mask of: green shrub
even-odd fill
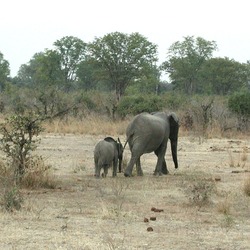
[[[229,97],[228,104],[229,109],[234,113],[237,114],[238,120],[238,129],[241,130],[247,130],[248,128],[248,123],[250,116],[250,92],[246,90],[246,91],[243,92],[239,92],[235,93]]]
[[[190,97],[187,96],[179,93],[176,93],[172,91],[170,92],[168,92],[162,95],[162,99],[164,103],[164,107],[165,107],[169,110],[175,111],[180,109],[187,106],[185,105],[190,102]]]
[[[233,112],[239,115],[248,116],[249,118],[250,114],[250,93],[249,91],[245,91],[243,92],[239,92],[235,93],[229,97],[228,104],[229,109]]]
[[[40,119],[36,116],[31,113],[26,115],[14,115],[7,118],[5,122],[0,125],[0,131],[2,135],[0,146],[0,148],[6,155],[10,160],[10,165],[13,169],[15,176],[16,182],[19,182],[21,180],[26,169],[26,163],[28,162],[31,152],[35,150],[39,141],[41,141],[37,137],[42,130],[43,130]]]
[[[156,95],[149,95],[145,96],[139,95],[136,95],[132,96],[127,96],[123,97],[118,106],[117,110],[118,114],[124,117],[129,114],[134,115],[138,114],[142,112],[151,112],[158,111],[162,110],[162,109],[164,105],[163,101],[161,97]]]

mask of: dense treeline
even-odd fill
[[[54,47],[35,54],[28,63],[20,66],[17,76],[11,78],[8,62],[0,51],[0,83],[1,93],[0,112],[6,112],[23,113],[30,109],[40,115],[51,116],[69,111],[76,116],[81,117],[88,112],[107,113],[114,118],[117,114],[122,118],[129,114],[135,114],[139,112],[166,109],[182,110],[184,113],[183,118],[185,126],[190,127],[195,119],[195,108],[199,107],[202,114],[205,129],[211,120],[211,110],[223,103],[220,117],[231,111],[236,113],[240,129],[247,129],[250,115],[250,91],[250,62],[241,63],[229,58],[214,58],[213,54],[217,48],[216,41],[208,41],[200,37],[184,37],[183,41],[174,42],[167,51],[166,61],[159,65],[157,54],[157,46],[138,33],[126,34],[118,32],[114,32],[99,38],[95,38],[92,42],[86,43],[80,39],[72,36],[67,36],[54,42]],[[161,73],[167,74],[169,81],[162,80]],[[228,129],[230,125],[225,125],[223,129]]]

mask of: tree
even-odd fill
[[[240,63],[235,61],[228,58],[211,58],[204,63],[201,71],[201,75],[200,82],[202,82],[204,91],[209,91],[213,94],[222,95],[226,95],[234,92],[242,88],[242,87],[246,87],[247,83],[247,70],[246,65]]]
[[[65,84],[66,83],[71,83],[75,81],[77,76],[76,74],[79,64],[85,59],[86,49],[86,43],[84,43],[81,39],[71,36],[66,36],[61,39],[56,41],[54,44],[56,51],[58,54],[60,58],[61,70],[63,71]]]
[[[131,84],[141,79],[146,73],[144,69],[154,67],[157,60],[157,46],[151,43],[144,37],[138,33],[133,33],[129,35],[118,32],[110,33],[101,38],[96,38],[93,42],[88,45],[92,63],[99,67],[98,78],[109,82],[111,87],[115,92],[117,101],[119,101],[121,96],[124,95],[126,88]]]
[[[77,86],[81,89],[88,90],[92,89],[96,89],[98,86],[98,78],[95,76],[98,75],[98,67],[97,67],[87,59],[86,59],[80,63],[78,67],[77,73]]]
[[[146,67],[146,65],[143,70],[144,71],[142,77],[137,80],[132,84],[126,88],[125,96],[126,95],[145,94],[153,94],[151,93],[159,94],[161,90],[160,89],[161,83],[160,78],[160,74],[159,67],[155,66]]]
[[[0,90],[2,90],[3,89],[5,84],[7,80],[7,78],[9,75],[10,74],[9,63],[8,61],[4,59],[4,55],[0,52]]]
[[[45,88],[49,86],[58,86],[63,85],[63,73],[60,67],[60,57],[55,51],[51,50],[45,50],[45,52],[36,53],[29,62],[28,64],[23,64],[20,68],[17,76],[19,85],[25,86],[40,87]]]
[[[176,88],[184,91],[185,93],[190,94],[197,92],[199,88],[199,76],[200,70],[205,61],[211,58],[213,52],[216,50],[217,46],[214,41],[208,41],[200,37],[194,38],[193,36],[184,37],[184,42],[178,41],[171,45],[168,51],[168,60],[163,63],[162,67],[169,75],[172,84],[174,84]]]

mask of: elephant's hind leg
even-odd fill
[[[140,157],[139,157],[136,163],[137,176],[143,176],[143,170],[142,172]]]
[[[109,165],[105,165],[104,168],[104,172],[103,177],[106,177],[108,173],[108,171]]]
[[[169,174],[169,172],[167,168],[167,165],[165,160],[164,158],[162,165],[162,173],[165,175]]]
[[[133,167],[137,161],[138,157],[133,156],[133,154],[132,154],[131,158],[124,173],[125,176],[127,177],[131,177],[132,175]]]

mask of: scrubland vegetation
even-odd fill
[[[0,129],[1,133],[0,190],[0,248],[21,249],[25,247],[46,249],[185,249],[187,245],[192,249],[245,249],[249,248],[250,228],[249,216],[250,202],[250,143],[250,120],[249,63],[241,64],[227,58],[213,58],[212,54],[216,47],[216,42],[187,36],[183,42],[177,42],[169,49],[168,58],[160,67],[156,66],[156,46],[138,34],[128,35],[116,32],[97,39],[88,45],[75,37],[66,37],[55,42],[55,49],[37,53],[26,65],[22,65],[17,77],[11,78],[1,70]],[[142,160],[145,177],[126,178],[121,174],[116,178],[95,179],[93,175],[93,148],[97,141],[105,136],[119,137],[125,142],[125,131],[130,118],[139,113],[154,111],[175,112],[181,121],[178,154],[180,169],[175,172],[168,152],[166,156],[171,175],[156,177],[152,175],[155,164],[154,154],[145,155]],[[160,71],[168,72],[169,82],[160,80]],[[125,168],[130,155],[127,147],[123,163]],[[3,69],[9,69],[2,57],[0,63]],[[103,44],[109,49],[102,52]]]

